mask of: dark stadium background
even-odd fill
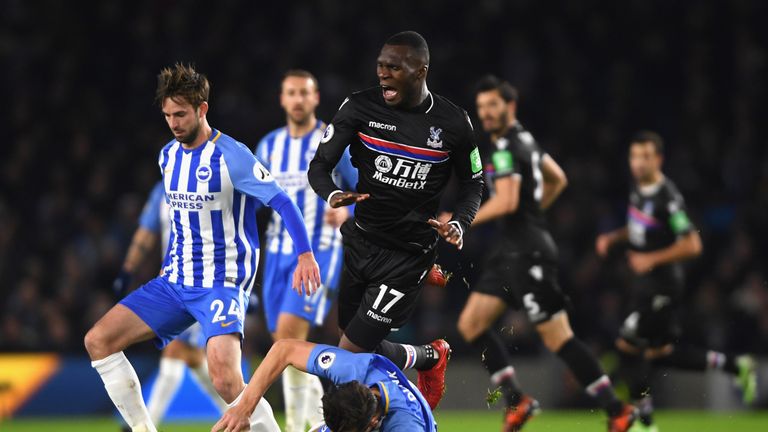
[[[704,240],[704,256],[690,264],[684,328],[689,339],[719,349],[768,354],[768,232],[768,149],[766,138],[766,77],[768,73],[768,4],[757,1],[600,1],[346,2],[196,2],[178,1],[84,2],[0,0],[0,117],[5,132],[0,161],[0,351],[56,351],[82,354],[82,334],[115,302],[111,288],[147,193],[158,178],[157,151],[171,137],[153,99],[158,69],[178,61],[194,63],[212,82],[210,122],[252,147],[266,133],[284,123],[276,98],[280,77],[287,68],[303,67],[317,74],[321,89],[320,118],[329,120],[347,93],[376,83],[374,60],[385,37],[400,30],[418,30],[431,46],[430,89],[454,100],[474,115],[472,83],[486,72],[509,79],[521,91],[519,118],[567,172],[571,184],[548,216],[561,250],[561,283],[572,299],[574,328],[599,351],[607,353],[620,323],[629,273],[620,251],[602,263],[593,252],[595,234],[623,224],[628,187],[627,140],[633,131],[644,127],[660,132],[667,141],[666,173],[679,185]],[[444,246],[440,259],[455,275],[446,290],[427,290],[413,324],[398,336],[419,343],[447,334],[458,357],[472,355],[453,329],[493,228],[472,232],[461,256]],[[520,313],[505,317],[506,337],[521,355],[534,355],[542,350]],[[254,351],[265,349],[266,339],[251,332],[248,345]],[[137,280],[149,279],[158,269],[154,261],[146,264]],[[148,343],[137,349],[153,352]]]

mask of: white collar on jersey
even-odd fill
[[[428,92],[428,96],[430,99],[430,104],[429,108],[424,112],[428,114],[433,107],[434,105],[434,99],[431,92],[429,90]]]
[[[660,180],[656,183],[650,185],[638,186],[638,190],[642,196],[648,196],[656,194],[661,187],[664,182],[665,178],[663,175]]]

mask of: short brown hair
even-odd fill
[[[281,83],[286,79],[290,77],[295,77],[311,79],[314,82],[316,90],[319,91],[319,84],[317,78],[310,72],[306,70],[302,69],[291,69],[286,71],[282,79]]]
[[[209,98],[210,84],[206,76],[195,71],[193,65],[185,65],[181,63],[176,63],[173,68],[164,67],[158,75],[158,84],[156,94],[156,101],[161,107],[167,98],[175,99],[180,98],[191,104],[195,108],[199,107],[203,102],[207,102]]]
[[[648,130],[640,130],[633,135],[630,141],[630,146],[635,144],[639,144],[650,143],[652,144],[657,155],[664,155],[664,143],[662,137],[658,133]]]

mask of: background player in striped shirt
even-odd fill
[[[147,406],[151,421],[156,425],[160,423],[179,388],[184,377],[185,368],[189,367],[196,382],[221,412],[225,411],[227,406],[214,387],[209,376],[207,362],[204,349],[206,342],[200,324],[196,322],[166,346],[162,351],[158,374],[153,386]],[[163,256],[167,252],[170,232],[169,206],[165,199],[164,185],[159,181],[151,191],[139,219],[139,225],[134,234],[121,270],[113,285],[114,290],[119,297],[123,296],[127,290],[134,274],[142,263],[153,251],[159,243]]]
[[[323,284],[311,297],[297,296],[290,292],[291,274],[297,260],[292,241],[279,214],[274,213],[266,233],[266,251],[262,298],[268,328],[274,340],[287,339],[307,339],[311,327],[322,325],[329,311],[334,298],[343,258],[339,227],[353,211],[346,207],[333,209],[310,188],[307,176],[308,165],[317,150],[326,125],[316,118],[315,110],[319,102],[319,88],[316,78],[309,72],[302,70],[290,70],[284,76],[281,84],[280,103],[286,114],[287,125],[271,132],[261,140],[256,150],[256,155],[302,212],[315,256],[320,268]],[[314,424],[321,420],[320,401],[323,390],[318,378],[288,366],[283,376],[283,389],[286,413],[286,432],[304,431],[306,423]],[[347,151],[335,169],[336,182],[346,190],[356,190],[357,172],[352,165]]]
[[[95,368],[104,382],[108,394],[128,425],[135,431],[156,431],[144,404],[137,375],[121,350],[137,342],[154,339],[159,348],[165,345],[196,321],[201,323],[207,342],[207,353],[210,375],[218,393],[231,405],[236,405],[245,386],[240,367],[244,312],[257,268],[259,250],[255,213],[258,202],[265,203],[281,214],[295,244],[299,257],[293,280],[293,289],[312,294],[320,284],[319,272],[299,210],[247,147],[210,126],[207,121],[209,85],[206,77],[188,66],[178,64],[173,68],[166,68],[159,73],[157,96],[167,123],[175,137],[161,151],[159,161],[172,222],[171,239],[162,274],[130,294],[101,318],[85,336],[85,344]],[[259,405],[250,419],[251,430],[273,431],[279,429],[267,402]]]
[[[407,378],[397,365],[383,355],[364,353],[352,353],[340,348],[295,340],[282,340],[275,343],[250,380],[255,384],[247,389],[240,405],[227,411],[219,422],[212,428],[210,432],[233,432],[246,430],[249,415],[265,392],[286,367],[292,366],[332,381],[337,386],[322,397],[324,423],[311,430],[321,432],[368,432],[373,431],[390,432],[436,432],[437,426],[428,403],[420,391]]]

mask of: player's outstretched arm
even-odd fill
[[[566,174],[553,158],[546,154],[542,158],[541,167],[544,183],[542,196],[540,204],[541,208],[545,210],[549,208],[559,196],[566,187],[568,183]]]
[[[255,371],[244,391],[239,402],[233,407],[226,411],[220,420],[212,427],[211,432],[236,432],[249,430],[250,424],[250,417],[264,394],[279,377],[286,367],[290,365],[301,371],[306,372],[306,366],[312,351],[316,344],[299,340],[283,339],[275,342],[262,362]]]
[[[298,258],[297,266],[294,272],[292,288],[299,294],[311,295],[318,289],[321,283],[319,268],[313,254],[304,222],[300,211],[293,201],[282,191],[269,201],[269,206],[273,208],[281,217],[290,236],[293,241]]]
[[[464,137],[451,156],[454,171],[459,183],[452,220],[447,224],[453,226],[453,229],[439,227],[431,221],[429,222],[438,232],[447,241],[461,249],[463,242],[463,233],[468,230],[477,213],[480,206],[484,184],[481,157],[475,142],[474,133],[468,115],[464,112],[466,122]],[[458,231],[458,238],[455,236]]]

